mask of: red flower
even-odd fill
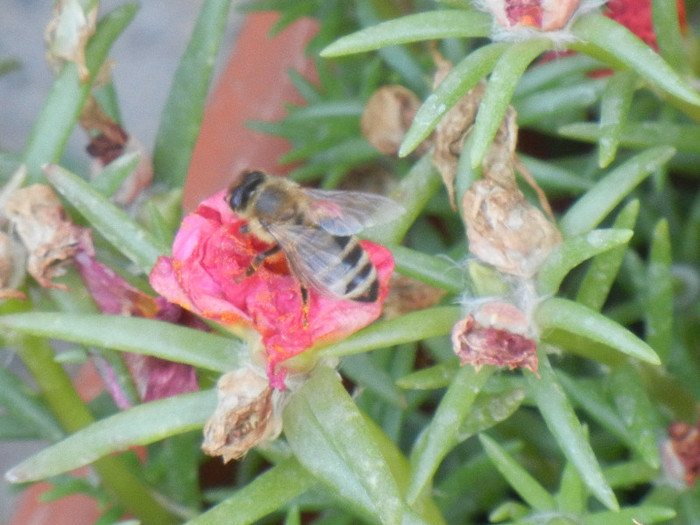
[[[606,6],[605,15],[626,27],[651,47],[658,49],[655,35],[653,29],[651,5],[651,0],[609,0]],[[681,27],[685,27],[685,12],[683,0],[677,0],[677,6]]]
[[[312,347],[341,339],[367,325],[379,316],[388,291],[388,281],[394,267],[393,257],[386,248],[368,241],[360,241],[377,270],[380,287],[378,301],[370,303],[328,298],[309,290],[308,312],[304,313],[299,283],[290,273],[283,256],[267,259],[253,275],[246,277],[246,271],[253,257],[271,247],[254,237],[239,230],[246,223],[231,211],[224,199],[224,190],[202,202],[196,211],[185,218],[173,244],[173,257],[160,257],[150,274],[150,282],[155,290],[169,300],[193,312],[226,325],[231,331],[238,331],[246,325],[255,329],[260,335],[266,351],[268,377],[273,388],[283,389],[286,370],[277,370],[278,364]]]

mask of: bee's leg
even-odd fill
[[[247,268],[245,273],[245,277],[249,277],[253,275],[257,270],[266,258],[280,251],[280,245],[275,245],[264,252],[260,253],[253,258]],[[238,283],[244,278],[242,277],[237,280]]]
[[[304,286],[300,284],[300,288],[302,300],[302,304],[303,324],[304,328],[308,328],[309,301],[309,296],[308,289]]]

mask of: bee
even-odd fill
[[[398,203],[384,196],[363,192],[324,190],[305,188],[288,179],[268,175],[258,170],[243,173],[242,180],[231,188],[226,196],[227,203],[237,215],[249,222],[241,229],[274,246],[254,257],[245,274],[251,276],[267,257],[281,250],[286,257],[293,274],[301,284],[303,300],[307,302],[307,288],[327,297],[365,302],[377,301],[379,286],[376,270],[367,254],[354,234],[367,227],[393,220],[405,210]]]

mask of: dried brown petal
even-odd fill
[[[216,410],[204,427],[204,441],[201,449],[210,456],[222,456],[225,462],[242,457],[252,448],[262,442],[276,437],[281,430],[281,420],[274,414],[273,392],[266,377],[257,373],[250,368],[244,367],[223,375],[218,383],[218,404]]]
[[[78,73],[82,82],[87,82],[89,74],[85,59],[85,48],[88,41],[95,32],[97,16],[97,4],[86,13],[79,0],[59,0],[55,4],[53,17],[47,26],[45,33],[45,38],[48,46],[47,59],[50,65],[57,71],[62,67],[65,62],[74,62],[78,68]]]
[[[433,306],[443,298],[447,292],[422,282],[400,274],[392,274],[390,282],[390,292],[384,305],[383,314],[383,318],[388,319],[395,318],[410,312],[424,309]]]
[[[484,365],[499,366],[507,366],[511,369],[521,367],[536,373],[538,368],[537,347],[536,341],[527,335],[529,324],[524,314],[512,304],[501,302],[493,302],[482,306],[478,311],[457,322],[453,328],[452,335],[453,350],[459,358],[462,365],[469,364],[478,369]]]
[[[465,194],[462,203],[462,211],[467,230],[470,252],[480,260],[492,265],[503,272],[529,278],[535,274],[552,249],[562,242],[561,235],[554,224],[546,218],[540,210],[529,203],[518,189],[506,189],[487,178],[475,182]]]
[[[416,113],[421,104],[420,100],[413,92],[402,86],[396,85],[382,86],[370,98],[367,103],[361,119],[361,127],[362,133],[366,140],[382,153],[388,155],[396,155],[409,127],[412,123]],[[430,146],[425,142],[415,150],[419,154],[425,153]]]
[[[81,246],[91,243],[90,230],[75,225],[67,219],[60,201],[51,188],[45,185],[36,184],[16,190],[8,199],[5,205],[4,212],[28,253],[27,271],[44,287],[66,288],[64,286],[51,283],[53,277],[62,273],[64,265],[70,262]]]
[[[683,473],[683,479],[688,486],[693,486],[700,475],[700,420],[695,426],[682,422],[674,422],[669,425],[668,433],[669,433],[670,450],[682,467]]]
[[[460,99],[444,116],[436,128],[434,139],[435,150],[433,154],[432,163],[441,175],[448,192],[450,202],[455,208],[454,181],[456,177],[459,158],[467,136],[473,124],[486,87],[485,83],[481,82]],[[442,73],[443,69],[437,71]]]

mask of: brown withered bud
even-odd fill
[[[482,179],[475,182],[465,194],[462,201],[462,211],[467,230],[470,254],[506,273],[528,278],[533,276],[554,247],[562,242],[562,237],[555,225],[537,208],[528,202],[517,188],[505,188],[490,179]]]
[[[537,344],[530,334],[530,326],[526,317],[521,310],[509,303],[495,301],[481,305],[475,312],[456,323],[452,331],[453,350],[460,360],[461,365],[472,364],[477,370],[486,365],[514,368],[521,367],[536,373],[538,369]]]
[[[86,83],[89,78],[89,73],[85,58],[85,49],[88,41],[95,32],[98,12],[96,3],[89,11],[85,12],[79,0],[60,0],[55,3],[53,16],[45,30],[45,38],[47,45],[47,60],[52,68],[57,71],[67,62],[74,62],[78,69],[78,73],[81,81]]]
[[[20,282],[23,269],[19,268],[21,259],[23,259],[22,247],[17,245],[6,233],[0,231],[0,299],[7,299],[11,298],[26,299],[25,294],[13,288]]]
[[[55,284],[51,282],[54,277],[63,273],[65,265],[69,263],[82,246],[91,243],[90,231],[74,224],[68,220],[58,197],[49,186],[36,184],[19,189],[10,195],[3,211],[28,253],[27,270],[41,286],[65,289],[63,285]]]
[[[420,100],[413,92],[402,86],[396,85],[382,86],[371,96],[366,105],[361,120],[361,131],[366,140],[383,154],[395,156],[421,104]],[[425,142],[417,148],[416,154],[424,154],[431,145]]]
[[[446,295],[446,291],[403,275],[394,273],[391,278],[389,294],[384,304],[383,313],[383,318],[388,319],[395,318],[410,312],[424,309],[435,305]]]
[[[438,170],[446,187],[451,205],[455,208],[454,183],[457,173],[459,158],[468,134],[472,127],[487,84],[481,82],[460,99],[443,117],[437,126],[434,137],[434,151],[432,161],[434,167]],[[439,74],[444,70],[438,69]]]
[[[226,374],[220,378],[217,386],[218,392],[218,404],[216,410],[204,427],[204,441],[201,449],[210,456],[221,456],[225,462],[242,457],[252,448],[264,441],[274,439],[281,430],[281,419],[275,414],[273,398],[274,393],[267,378],[246,367],[242,367]]]
[[[668,430],[669,438],[662,450],[662,456],[664,465],[667,471],[671,470],[670,474],[678,478],[683,479],[688,486],[693,486],[700,475],[700,421],[694,426],[684,422],[678,421],[670,424]],[[669,468],[670,464],[673,468]]]
[[[153,174],[151,159],[141,144],[135,139],[129,136],[125,130],[102,110],[95,98],[91,96],[87,100],[84,106],[79,119],[81,125],[91,137],[90,142],[87,147],[87,153],[96,159],[91,170],[93,179],[98,177],[106,166],[124,153],[138,153],[140,157],[139,161],[133,172],[127,177],[110,199],[119,206],[128,206],[147,188],[151,185]]]

